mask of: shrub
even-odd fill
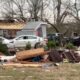
[[[70,42],[64,46],[66,47],[64,48],[69,49],[75,49],[75,46],[71,43]]]
[[[55,41],[48,41],[47,46],[49,49],[56,48],[57,46],[57,42]]]
[[[31,49],[31,45],[29,41],[26,45],[25,50],[30,50]]]
[[[9,55],[8,49],[7,45],[3,44],[0,42],[0,52],[1,52],[6,55]]]
[[[44,45],[43,47],[45,51],[49,50],[49,49],[47,45]]]

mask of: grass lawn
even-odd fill
[[[59,63],[61,64],[57,67],[51,66],[53,67],[45,68],[28,68],[30,67],[24,68],[8,68],[4,69],[0,68],[0,80],[80,80],[80,64],[78,63],[73,63],[75,64],[71,63],[73,64],[69,63]]]

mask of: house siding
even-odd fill
[[[34,35],[42,37],[44,37],[45,39],[46,35],[46,30],[47,24],[43,22],[28,22],[27,25],[24,26],[22,30],[17,32],[17,36],[22,35]]]
[[[42,27],[43,37],[46,38],[47,34],[46,30],[46,26],[44,24]]]
[[[35,31],[31,30],[21,30],[23,31],[18,31],[17,34],[17,36],[22,35],[35,35]]]
[[[3,36],[3,30],[0,30],[0,36]]]

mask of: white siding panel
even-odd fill
[[[17,36],[22,35],[35,35],[35,33],[36,32],[27,30],[24,30],[17,32]]]
[[[0,30],[0,36],[3,36],[3,30]]]
[[[46,38],[47,34],[46,30],[46,26],[44,24],[42,27],[42,33],[44,38]]]

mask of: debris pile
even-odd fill
[[[68,62],[76,63],[74,62],[80,62],[80,52],[79,51],[67,50],[58,50],[52,49],[54,50],[45,51],[44,48],[36,48],[38,49],[34,49],[21,51],[16,52],[16,55],[12,56],[0,56],[0,60],[1,64],[3,64],[5,60],[7,63],[9,63],[4,65],[11,66],[18,66],[19,63],[21,67],[24,66],[24,67],[27,66],[36,66],[37,67],[38,66],[42,66],[42,62],[43,63],[47,62],[45,63],[52,62],[54,65],[55,63],[64,62],[64,59],[67,59]],[[21,65],[21,64],[25,64],[26,65]]]

